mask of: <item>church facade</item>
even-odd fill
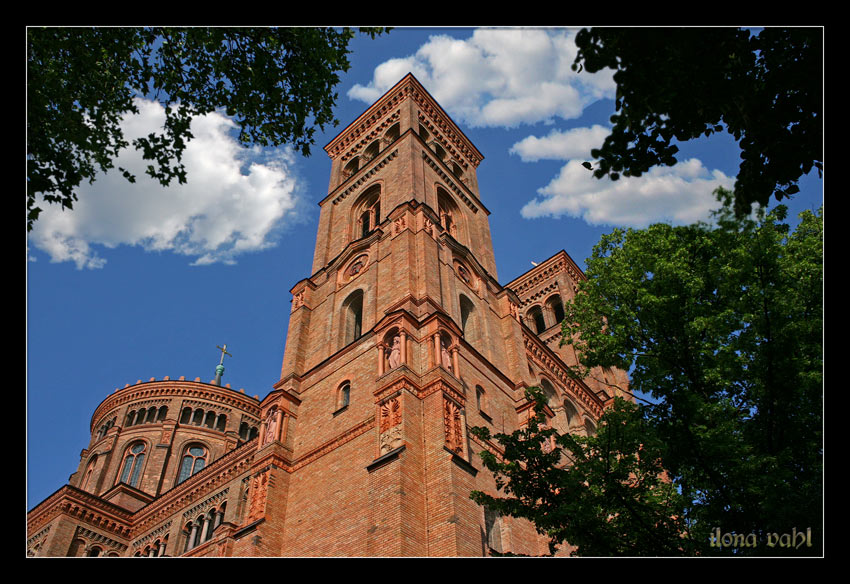
[[[468,498],[472,489],[496,493],[495,481],[476,453],[500,449],[471,435],[473,425],[508,433],[523,426],[531,411],[523,390],[540,385],[549,397],[549,422],[563,432],[593,433],[599,415],[628,380],[622,371],[602,371],[587,383],[569,378],[566,368],[577,360],[572,348],[560,346],[563,301],[572,297],[583,274],[566,252],[560,252],[508,284],[499,284],[486,209],[479,192],[476,174],[481,154],[414,77],[407,75],[324,148],[332,161],[328,195],[322,200],[311,275],[292,287],[292,305],[280,379],[262,400],[214,381],[153,379],[116,390],[97,407],[91,419],[91,439],[68,483],[28,512],[28,556],[289,556],[325,557],[332,556],[486,556],[494,553],[547,554],[546,542],[529,522],[496,515]]]

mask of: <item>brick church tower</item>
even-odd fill
[[[576,362],[571,348],[559,347],[563,300],[571,298],[583,273],[563,250],[507,285],[499,285],[486,208],[479,193],[476,170],[483,156],[413,76],[408,74],[324,148],[332,161],[328,194],[321,202],[312,274],[292,287],[292,306],[280,380],[262,401],[213,382],[157,379],[118,390],[100,404],[92,417],[92,439],[69,482],[28,513],[28,555],[211,556],[485,556],[494,551],[537,555],[547,552],[546,543],[526,521],[496,516],[469,499],[470,490],[495,491],[495,482],[476,453],[498,446],[481,442],[467,431],[470,426],[488,426],[495,432],[510,432],[522,426],[531,411],[523,389],[537,384],[549,395],[550,422],[563,431],[592,432],[606,404],[628,382],[623,371],[600,371],[588,384],[568,378],[566,366]]]

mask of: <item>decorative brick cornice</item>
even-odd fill
[[[358,128],[359,132],[356,131],[346,137],[347,143],[340,142],[334,151],[334,154],[329,153],[332,159],[338,157],[344,162],[357,155],[362,148],[382,137],[388,127],[399,121],[400,113],[398,110],[386,117],[364,136],[362,132],[367,130],[377,122],[388,108],[385,108],[371,117]],[[343,154],[339,155],[340,150],[351,144],[356,139],[356,143],[345,150]]]
[[[101,498],[71,486],[65,485],[33,509],[28,515],[28,532],[32,533],[41,529],[48,523],[60,515],[64,514],[98,529],[112,533],[117,537],[128,538],[130,534],[130,527],[132,523],[132,514],[128,511]]]
[[[100,418],[96,420],[93,417],[90,426],[90,432],[93,433],[96,428],[106,423],[109,419],[113,417],[117,417],[117,413],[118,409],[114,408],[100,416]]]
[[[477,167],[483,158],[481,154],[439,105],[420,84],[417,89],[412,90],[411,95],[415,103],[419,106],[422,113],[419,117],[421,122],[426,122],[426,125],[432,133],[441,134],[441,141],[449,152],[457,158],[462,158],[469,162],[472,166]]]
[[[210,509],[217,507],[227,496],[230,489],[226,488],[212,496],[209,497],[187,509],[181,514],[184,521],[190,521],[199,515],[208,513]]]
[[[166,380],[142,382],[118,390],[105,399],[96,409],[92,419],[100,419],[104,411],[108,411],[128,403],[141,400],[164,400],[168,398],[197,399],[242,410],[259,416],[259,400],[250,397],[243,393],[228,388],[196,381],[176,380]]]
[[[524,304],[528,304],[526,295],[532,291],[534,287],[541,284],[563,272],[572,280],[573,290],[577,290],[577,283],[587,278],[565,251],[561,251],[517,278],[505,285],[518,295]]]
[[[404,376],[400,379],[395,380],[388,385],[384,386],[373,392],[374,402],[377,404],[391,396],[399,393],[403,390],[406,389],[415,394],[417,393],[412,382]]]
[[[45,527],[31,536],[27,538],[27,547],[28,551],[32,548],[38,544],[40,545],[46,538],[52,526],[50,524]]]
[[[459,406],[463,407],[467,401],[463,390],[456,387],[442,378],[434,381],[428,384],[419,391],[417,395],[418,399],[424,399],[433,393],[440,392],[454,400]]]
[[[559,289],[557,281],[553,281],[532,294],[523,300],[521,305],[523,308],[532,304],[554,292],[558,291]]]
[[[154,541],[158,538],[167,534],[172,524],[171,519],[165,523],[157,527],[145,535],[134,540],[133,545],[134,550],[142,548],[150,542]]]
[[[211,405],[208,401],[202,401],[192,398],[182,400],[182,408],[189,407],[195,407],[202,408],[206,411],[214,410],[219,413],[232,413],[232,408],[227,406],[216,403]]]
[[[83,538],[90,543],[96,543],[119,552],[123,552],[129,547],[126,543],[115,540],[101,533],[90,530],[83,526],[78,526],[75,532],[75,538]]]
[[[544,342],[525,328],[523,328],[523,337],[528,357],[546,372],[559,381],[562,386],[574,397],[580,401],[589,412],[596,418],[602,415],[604,405],[603,401],[584,384],[569,375],[567,367],[553,351],[546,346]]]
[[[352,177],[352,182],[346,184],[344,189],[334,196],[331,202],[336,205],[348,196],[361,188],[379,170],[385,166],[394,158],[398,156],[398,149],[396,148],[385,154],[381,157],[377,157],[369,163],[369,168],[364,172],[362,169]]]
[[[400,103],[406,96],[407,92],[404,88],[397,86],[389,91],[362,115],[345,129],[324,148],[330,159],[337,159],[355,143],[363,140],[363,136],[368,134],[375,125],[391,111],[398,108]]]
[[[477,166],[483,158],[481,154],[416,78],[411,74],[407,74],[326,146],[325,150],[332,159],[336,159],[355,144],[364,141],[363,137],[372,131],[373,127],[395,109],[400,109],[400,104],[406,99],[410,98],[431,123],[431,127],[442,134],[444,142],[453,154],[458,153],[472,165]]]
[[[475,213],[477,213],[481,205],[476,196],[464,185],[462,186],[453,175],[447,172],[434,158],[429,155],[429,151],[423,149],[421,154],[426,164],[434,170],[442,180],[467,206],[471,210]]]

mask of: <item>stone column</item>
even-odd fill
[[[400,333],[400,360],[401,364],[407,364],[407,353],[406,349],[407,343],[407,336],[405,331],[401,329]]]
[[[209,519],[205,515],[201,517],[201,521],[203,521],[203,526],[200,539],[200,544],[206,541],[209,529],[210,523]]]
[[[188,539],[187,544],[186,551],[193,549],[198,527],[197,522],[193,522],[191,530]]]
[[[452,357],[453,372],[456,378],[460,379],[459,368],[459,359],[458,357],[459,349],[458,345],[454,345],[450,350]]]

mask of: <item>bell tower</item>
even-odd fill
[[[316,471],[339,473],[336,487],[362,500],[356,505],[347,497],[348,509],[360,518],[339,516],[340,509],[322,504],[319,514],[336,528],[361,522],[355,555],[482,555],[483,510],[469,499],[479,474],[466,425],[490,421],[498,432],[515,427],[517,392],[531,382],[514,293],[498,284],[487,210],[480,197],[476,172],[483,156],[414,77],[408,74],[325,147],[332,162],[328,195],[321,201],[312,275],[292,287],[292,309],[280,380],[264,403],[264,413],[278,403],[285,404],[289,425],[283,443],[292,461],[316,455],[309,472],[290,474],[284,548],[307,543],[297,525],[317,521],[315,514],[298,516],[315,507]],[[305,554],[345,553],[306,544]]]

